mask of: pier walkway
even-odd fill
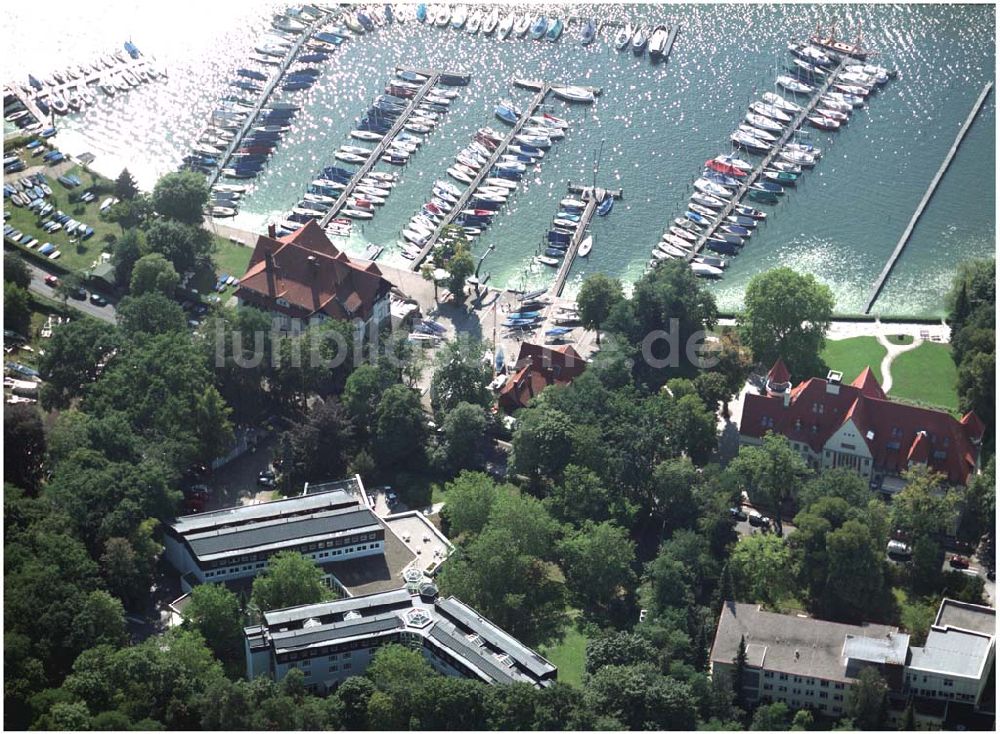
[[[257,118],[276,88],[283,80],[290,66],[294,62],[303,46],[311,39],[313,33],[323,24],[328,21],[329,15],[324,15],[306,27],[276,70],[276,72],[261,92],[256,103],[251,109],[246,121],[223,154],[216,170],[208,177],[207,184],[210,189],[216,183],[235,152],[241,145],[252,126],[257,125]]]
[[[580,244],[585,237],[591,220],[595,213],[599,202],[595,190],[583,191],[586,207],[582,213],[578,225],[560,265],[550,290],[551,296],[560,297],[573,264]]]
[[[543,83],[538,91],[516,122],[493,152],[487,161],[477,173],[455,205],[444,217],[418,255],[409,265],[411,270],[417,270],[430,253],[446,227],[450,226],[465,207],[484,179],[489,176],[494,165],[514,138],[544,102],[552,87],[550,83]]]
[[[333,205],[319,221],[320,225],[325,228],[333,218],[337,216],[352,195],[359,182],[370,173],[373,167],[377,164],[388,147],[410,118],[416,108],[423,100],[426,95],[438,82],[444,72],[436,70],[419,71],[428,77],[392,126],[365,161],[352,177]]]
[[[848,56],[840,56],[837,64],[803,108],[787,126],[779,138],[765,155],[761,161],[743,180],[739,188],[695,243],[693,250],[686,258],[689,262],[703,250],[708,239],[715,234],[718,228],[726,222],[726,217],[732,214],[736,205],[740,204],[752,185],[759,179],[762,173],[780,153],[783,147],[801,127],[823,96],[827,93],[846,64],[852,59]]]
[[[985,85],[936,174],[930,183],[924,195],[881,272],[868,297],[865,308],[864,313],[869,314],[896,262],[901,255],[910,238],[915,227],[941,180],[948,169],[967,133],[982,107],[993,86],[992,81]]]

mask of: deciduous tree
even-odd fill
[[[165,218],[192,225],[200,224],[209,196],[205,178],[193,172],[177,172],[166,174],[158,180],[153,190],[152,203],[156,212]]]
[[[619,280],[610,278],[603,274],[597,273],[588,276],[582,284],[577,296],[577,305],[582,324],[587,328],[595,331],[597,335],[597,344],[600,345],[600,333],[601,325],[605,323],[613,307],[623,299],[622,285]]]
[[[330,597],[330,591],[324,583],[322,570],[309,559],[296,552],[287,551],[279,553],[271,557],[264,572],[253,580],[251,601],[260,612],[323,601]]]

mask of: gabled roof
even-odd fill
[[[767,383],[782,384],[790,382],[791,377],[790,373],[782,359],[780,357],[774,364],[767,375]]]
[[[876,378],[870,367],[866,366],[862,373],[850,384],[854,387],[858,388],[865,397],[872,397],[886,400],[886,396]]]
[[[981,419],[975,413],[970,411],[963,416],[960,422],[965,428],[966,432],[970,439],[977,442],[981,440],[986,429],[985,425]]]
[[[347,320],[357,318],[367,320],[372,315],[375,303],[389,292],[391,285],[374,263],[352,260],[333,245],[315,221],[311,221],[293,233],[277,239],[272,232],[259,236],[246,273],[241,280],[237,293],[238,298],[256,306],[303,319],[320,312],[332,318]]]
[[[547,347],[526,342],[522,342],[514,373],[500,390],[498,402],[503,409],[510,412],[527,406],[530,401],[546,387],[553,384],[567,384],[581,374],[587,363],[571,345],[564,345],[556,347]]]
[[[945,475],[950,482],[964,484],[976,467],[981,421],[972,413],[960,422],[946,412],[892,401],[885,397],[873,375],[863,373],[850,385],[830,385],[822,378],[811,378],[791,388],[787,407],[782,398],[750,393],[746,395],[740,426],[741,435],[760,438],[770,431],[808,445],[814,453],[820,453],[832,435],[849,420],[853,422],[867,444],[875,466],[899,473],[907,469],[911,460],[925,463],[932,469]],[[922,430],[927,435],[918,442],[918,435]]]

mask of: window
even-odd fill
[[[820,680],[819,684],[820,686],[825,688],[829,687],[829,681],[825,680]]]
[[[824,691],[820,691],[819,694],[819,698],[822,699],[826,699],[830,696],[829,695],[828,693]]]
[[[334,663],[329,664],[329,669],[331,672],[335,672],[339,670],[339,666]]]
[[[953,679],[944,678],[943,681],[943,685],[946,687],[951,687],[955,684],[954,683]]]
[[[843,695],[841,694],[835,694],[833,698],[833,700],[838,701],[842,701],[843,699]]]
[[[773,688],[773,684],[769,684],[765,683],[763,686],[763,690],[772,690]]]
[[[777,690],[779,691],[777,692],[785,692],[787,691],[787,687],[785,686],[779,686]]]
[[[773,673],[770,671],[764,671],[763,676],[765,678],[773,678]]]
[[[788,675],[783,673],[782,673],[780,674],[779,675],[779,680],[787,681],[788,679]]]
[[[894,437],[901,437],[902,433],[901,429],[897,426],[893,426],[891,429],[891,435]]]
[[[352,663],[348,662],[343,664],[343,668],[344,670],[348,670],[352,668]]]
[[[774,423],[773,417],[766,416],[762,416],[761,421],[761,425],[764,427],[773,427]]]
[[[802,679],[803,680],[800,676],[794,676],[793,678],[793,682],[796,683],[802,683]]]
[[[842,683],[835,683],[834,688],[838,690],[843,690],[844,688],[844,684]]]

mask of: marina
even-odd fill
[[[590,181],[583,162],[601,138],[608,138],[604,185],[626,186],[630,197],[617,208],[613,223],[595,219],[596,246],[589,258],[576,258],[563,289],[571,298],[583,277],[595,271],[621,278],[627,289],[649,261],[649,245],[665,232],[663,206],[675,209],[688,200],[695,167],[714,154],[753,91],[764,86],[759,71],[787,64],[785,44],[789,38],[810,38],[810,29],[835,13],[803,9],[799,15],[776,8],[747,8],[729,17],[714,8],[657,10],[617,5],[600,14],[594,41],[585,47],[578,41],[588,10],[567,8],[561,17],[566,26],[558,42],[530,41],[428,26],[412,20],[383,26],[340,47],[313,89],[293,100],[302,107],[260,176],[248,183],[233,224],[238,229],[258,231],[290,210],[319,163],[344,140],[359,109],[397,65],[461,69],[475,78],[458,109],[451,113],[399,175],[391,197],[372,220],[356,226],[341,245],[352,254],[385,247],[379,262],[407,268],[397,246],[400,228],[426,198],[432,183],[497,100],[507,94],[522,108],[535,92],[506,91],[512,79],[573,79],[602,91],[601,103],[589,110],[565,106],[555,112],[572,122],[572,133],[525,176],[525,182],[471,246],[474,260],[494,246],[483,268],[491,273],[491,286],[530,288],[550,285],[554,272],[532,264],[540,221],[550,217],[568,179]],[[747,280],[760,270],[785,264],[831,283],[840,311],[861,312],[872,286],[976,96],[993,71],[980,52],[990,22],[961,22],[936,9],[865,8],[857,14],[869,47],[880,51],[874,62],[900,68],[902,81],[878,92],[878,102],[855,111],[852,122],[836,133],[813,130],[810,140],[828,151],[821,164],[775,205],[755,205],[771,214],[719,281],[705,283],[725,309],[737,307]],[[256,43],[244,30],[240,47],[223,47],[207,27],[198,31],[220,49],[210,74],[194,69],[205,53],[186,47],[187,63],[143,30],[112,27],[120,38],[132,36],[171,73],[168,79],[59,120],[59,146],[69,154],[95,153],[95,167],[113,177],[126,163],[146,187],[154,170],[172,170],[222,89]],[[995,225],[954,191],[956,185],[950,175],[943,180],[879,297],[878,310],[884,313],[929,313],[939,309],[941,285],[958,260],[990,247]],[[629,50],[618,52],[612,42],[617,29],[622,25],[680,28],[667,65],[642,62]],[[982,180],[982,163],[971,151],[991,155],[996,105],[987,97],[982,112],[951,167],[958,180]],[[159,145],[140,126],[133,142],[125,137],[156,98],[171,119],[161,125]],[[726,43],[737,27],[749,28],[739,52]],[[912,39],[893,36],[898,28],[913,28]],[[46,72],[21,49],[27,67]],[[78,55],[86,57],[90,47],[77,41]],[[538,14],[557,15],[561,9],[538,8]],[[215,14],[205,26],[225,27]],[[954,73],[968,68],[968,82]],[[940,28],[939,37],[927,36],[931,27]],[[97,34],[93,46],[109,45]]]
[[[300,35],[281,62],[278,68],[259,95],[254,105],[247,114],[246,121],[223,154],[218,165],[208,176],[209,187],[215,185],[222,173],[228,166],[235,152],[239,149],[251,128],[256,124],[258,117],[282,80],[292,63],[296,60],[299,53],[311,37],[315,27],[326,21],[328,17],[324,15],[309,26]]]
[[[830,90],[839,75],[847,64],[850,57],[845,55],[839,58],[838,63],[828,75],[826,79],[787,126],[758,164],[745,176],[736,192],[714,219],[710,221],[695,243],[691,252],[686,259],[691,262],[701,254],[709,240],[736,210],[753,185],[759,181],[764,171],[779,155],[785,146],[799,130],[820,101]]]
[[[534,97],[480,169],[470,181],[452,209],[442,219],[420,251],[419,255],[412,260],[410,269],[417,270],[434,248],[446,227],[450,226],[466,207],[471,198],[483,181],[490,175],[494,165],[528,121],[540,109],[552,87],[549,83],[542,83]]]
[[[590,223],[600,204],[609,196],[615,197],[613,193],[600,188],[576,186],[571,185],[568,190],[572,193],[579,192],[586,204],[582,212],[574,233],[552,284],[550,294],[555,297],[561,296],[565,284],[584,238],[589,236],[588,231]]]

